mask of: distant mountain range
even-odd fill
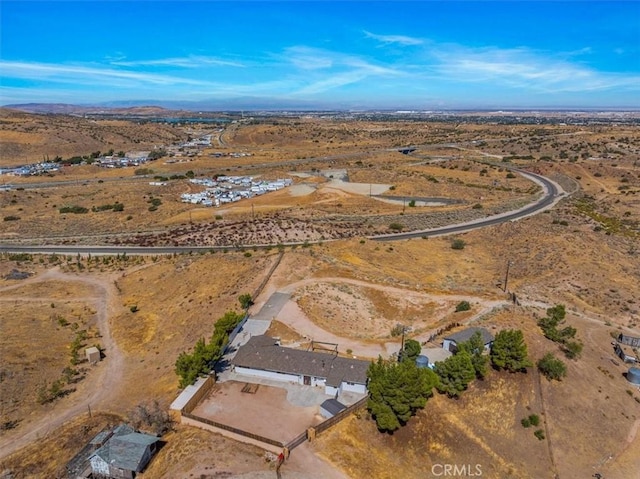
[[[486,113],[501,115],[520,114],[526,112],[564,113],[579,112],[626,112],[635,117],[639,114],[639,109],[601,108],[514,108],[451,108],[441,107],[433,108],[417,105],[410,107],[400,105],[392,108],[372,108],[354,104],[329,104],[272,98],[245,97],[223,100],[214,99],[197,101],[184,101],[138,100],[116,101],[92,104],[38,103],[10,104],[1,107],[31,113],[43,114],[98,115],[102,114],[132,116],[163,116],[174,117],[197,112],[280,112],[291,111],[295,112],[306,111],[310,112],[343,111],[379,111],[413,113],[427,112]]]
[[[179,111],[197,112],[202,111],[280,111],[290,110],[301,111],[323,111],[329,109],[349,109],[353,106],[337,105],[329,106],[311,102],[283,100],[277,99],[248,97],[226,100],[180,101],[139,100],[116,101],[92,104],[36,103],[14,104],[3,105],[3,107],[32,113],[67,114],[95,114],[104,113],[142,115],[156,115]]]

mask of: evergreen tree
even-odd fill
[[[477,376],[472,362],[471,355],[465,350],[459,350],[456,354],[448,358],[444,361],[438,362],[435,365],[434,370],[439,379],[438,389],[441,393],[445,393],[451,397],[458,397],[467,387],[470,382]]]
[[[405,341],[404,348],[400,353],[400,360],[403,361],[407,360],[411,361],[415,363],[416,360],[421,351],[421,346],[419,342],[413,339],[409,339]]]
[[[432,390],[439,380],[434,372],[427,368],[418,368],[413,361],[405,361],[400,363],[383,359],[379,357],[378,361],[371,364],[368,371],[369,385],[369,398],[367,407],[376,421],[378,429],[382,431],[392,432],[404,425],[417,410],[425,407],[428,397],[432,396]]]
[[[488,357],[484,353],[484,343],[480,332],[476,331],[469,340],[458,345],[458,352],[465,351],[470,354],[471,361],[474,368],[476,377],[481,379],[485,377],[487,372]]]
[[[499,369],[505,369],[511,372],[523,371],[528,367],[532,366],[532,362],[528,359],[527,347],[521,330],[502,330],[496,336],[492,348],[490,356],[494,366]]]

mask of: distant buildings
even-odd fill
[[[253,177],[237,176],[220,176],[216,179],[202,178],[196,178],[189,180],[191,183],[201,185],[207,188],[203,191],[198,193],[185,193],[181,195],[181,201],[185,203],[197,204],[201,204],[205,206],[214,206],[218,207],[224,204],[234,202],[284,188],[292,184],[292,179],[280,179],[269,181],[254,181]]]

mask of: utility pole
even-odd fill
[[[507,290],[508,277],[509,273],[509,269],[512,263],[509,259],[507,262],[506,274],[505,275],[504,287],[503,289],[505,293]]]

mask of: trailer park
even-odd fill
[[[189,179],[190,183],[204,187],[204,191],[193,193],[183,193],[180,200],[185,203],[196,204],[219,207],[223,204],[230,203],[260,195],[265,193],[282,189],[292,184],[292,180],[288,178],[272,180],[256,180],[252,177],[248,176],[220,176],[215,179],[207,178],[195,178]]]

